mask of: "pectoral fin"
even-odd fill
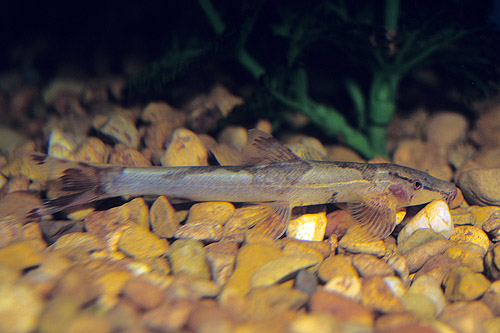
[[[275,239],[279,238],[286,230],[288,223],[290,219],[291,209],[289,202],[271,202],[273,203],[263,204],[269,207],[268,212],[254,228],[254,230],[257,230]]]
[[[354,228],[352,228],[351,233],[356,233],[355,238],[361,241],[366,241],[383,239],[390,235],[394,229],[396,224],[396,208],[394,204],[392,204],[386,195],[382,194],[378,195],[372,196],[364,200],[359,202],[347,204],[347,209],[359,224]]]

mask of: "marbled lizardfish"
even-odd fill
[[[249,131],[248,142],[243,154],[242,165],[226,165],[169,167],[134,167],[100,166],[61,160],[44,155],[32,155],[32,159],[39,166],[58,177],[58,192],[61,196],[46,201],[43,206],[33,211],[31,216],[47,215],[74,206],[105,198],[120,196],[162,195],[172,198],[194,201],[219,201],[257,203],[265,203],[273,208],[274,218],[267,231],[274,238],[280,237],[286,229],[292,207],[322,204],[341,204],[359,223],[359,230],[371,239],[383,239],[392,233],[396,224],[396,212],[403,207],[423,204],[439,198],[450,202],[456,197],[457,189],[452,183],[438,179],[424,172],[404,166],[388,163],[360,163],[304,160],[300,158],[289,148],[267,133],[254,129]]]

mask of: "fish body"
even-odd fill
[[[39,215],[50,214],[61,209],[104,198],[117,196],[164,195],[168,197],[193,201],[220,201],[262,203],[270,204],[275,214],[268,229],[272,237],[278,237],[285,231],[292,207],[321,204],[345,204],[346,208],[359,223],[361,232],[372,238],[386,238],[393,230],[396,223],[396,210],[402,207],[422,204],[438,199],[453,200],[456,194],[456,187],[450,183],[431,176],[424,172],[403,166],[387,163],[373,164],[349,162],[314,161],[301,159],[288,148],[263,132],[250,130],[249,140],[242,165],[169,167],[135,167],[93,166],[81,163],[69,162],[58,182],[61,196],[49,201],[35,213]],[[51,157],[38,157],[40,165],[58,163]]]

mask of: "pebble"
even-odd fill
[[[439,254],[428,259],[419,271],[415,273],[414,278],[415,279],[422,275],[428,275],[433,277],[437,282],[441,283],[451,268],[461,266],[460,262],[447,256],[443,254]]]
[[[472,301],[482,296],[488,289],[490,285],[489,280],[484,277],[484,275],[477,273],[466,267],[455,267],[450,270],[444,280],[443,283],[445,287],[445,295],[448,300],[452,302],[457,301]]]
[[[467,210],[469,212],[473,215],[474,219],[473,225],[479,228],[483,228],[483,226],[487,221],[490,217],[496,213],[500,214],[500,207],[492,206],[480,206],[472,205],[474,206],[470,206]]]
[[[400,242],[398,238],[398,252],[404,255],[413,249],[428,242],[435,240],[443,239],[442,235],[436,233],[430,229],[418,229],[409,236],[408,238],[401,241]]]
[[[141,114],[141,120],[147,123],[152,123],[152,124],[164,121],[174,123],[175,127],[179,127],[185,122],[186,118],[185,114],[182,112],[173,108],[172,106],[167,103],[163,102],[149,102],[144,108]]]
[[[290,221],[287,229],[286,234],[289,237],[302,240],[313,241],[322,241],[325,235],[327,220],[325,212],[322,212],[317,214],[305,214],[296,219]]]
[[[0,200],[0,220],[8,217],[12,223],[24,223],[28,220],[26,217],[30,211],[36,208],[41,206],[42,202],[40,198],[31,193],[23,192],[13,192],[3,196]]]
[[[5,265],[20,270],[39,265],[43,259],[43,252],[46,247],[45,241],[34,239],[32,240],[23,240],[12,243],[0,249],[0,265]]]
[[[276,283],[303,269],[313,266],[321,262],[322,258],[311,254],[304,255],[286,255],[270,261],[258,268],[252,275],[250,282],[251,288],[266,287]]]
[[[361,301],[361,295],[362,281],[359,277],[352,275],[342,275],[331,278],[324,286],[325,291],[337,293],[343,296],[356,301]]]
[[[160,305],[164,300],[164,296],[160,288],[156,285],[149,281],[144,277],[139,276],[137,277],[133,277],[127,281],[123,290],[123,294],[131,300],[138,306],[142,309],[151,309],[156,307]]]
[[[392,275],[388,276],[383,277],[383,280],[390,289],[395,296],[400,297],[405,294],[407,289],[400,278]]]
[[[159,306],[146,312],[141,316],[140,320],[147,329],[154,331],[161,331],[172,332],[181,331],[188,321],[190,315],[196,305],[194,301],[183,299],[168,303],[166,302]]]
[[[395,255],[387,259],[387,264],[393,269],[397,276],[399,276],[404,283],[409,283],[409,270],[406,258],[400,255]]]
[[[94,252],[98,251],[102,251],[106,249],[106,244],[103,240],[96,236],[90,233],[84,232],[75,232],[63,235],[57,239],[57,241],[51,246],[52,250],[61,252],[68,256],[80,256],[85,254],[89,255]]]
[[[74,161],[90,163],[104,164],[108,161],[109,151],[109,147],[104,144],[101,140],[95,137],[90,137],[85,139],[70,156],[69,159]]]
[[[361,292],[362,304],[371,309],[385,313],[395,312],[399,312],[403,310],[404,306],[400,298],[396,296],[381,276],[373,276],[368,278],[364,278],[362,281],[362,290]]]
[[[443,200],[437,200],[431,202],[422,209],[404,226],[398,236],[398,244],[405,242],[406,239],[417,230],[424,229],[430,229],[436,233],[442,235],[444,238],[449,239],[453,233],[453,223],[448,206]]]
[[[308,300],[308,295],[298,290],[284,286],[276,285],[271,286],[251,289],[247,297],[248,301],[246,305],[248,313],[242,315],[256,321],[273,318],[286,311],[291,310],[296,310],[305,305]]]
[[[500,240],[500,211],[495,211],[497,212],[492,213],[485,222],[482,226],[483,231],[485,231],[490,237],[493,242],[496,242]]]
[[[46,306],[40,319],[38,330],[42,333],[50,333],[48,332],[61,333],[66,332],[73,318],[77,315],[79,304],[67,297],[58,297],[52,299]]]
[[[332,253],[332,249],[330,244],[326,242],[320,241],[310,241],[294,239],[294,238],[285,237],[285,238],[280,239],[282,245],[285,252],[290,252],[297,251],[308,252],[304,249],[310,249],[316,252],[321,254],[324,258],[328,256]]]
[[[42,94],[42,98],[44,102],[48,105],[54,105],[59,97],[63,95],[71,95],[77,98],[84,92],[85,86],[83,82],[75,79],[64,78],[60,78],[52,81],[43,89]]]
[[[496,180],[500,179],[500,169],[498,168],[485,169],[481,168],[473,168],[475,169],[470,169],[463,172],[458,175],[457,183],[468,203],[473,204],[499,206],[500,204],[500,190],[498,182]]]
[[[139,225],[135,226],[129,225],[123,232],[118,243],[118,249],[128,255],[135,258],[159,257],[165,254],[169,248],[169,244],[165,239],[161,239],[147,229]]]
[[[423,294],[413,293],[406,293],[401,297],[401,301],[402,301],[406,310],[414,313],[420,318],[426,320],[430,320],[435,319],[437,311],[436,306],[427,296]]]
[[[49,156],[51,156],[63,159],[69,159],[73,151],[77,148],[79,141],[77,137],[73,134],[65,132],[59,128],[53,128],[50,133],[47,152]]]
[[[204,303],[200,302],[192,311],[187,323],[187,329],[192,330],[192,332],[215,332],[228,333],[233,332],[234,326],[233,319],[229,312],[218,306],[215,302],[211,303],[205,302]]]
[[[326,313],[302,313],[290,323],[288,328],[290,333],[327,333],[340,332],[341,328],[340,324],[336,318]]]
[[[485,303],[493,313],[496,317],[500,316],[500,280],[495,280],[497,281],[492,282],[486,293],[485,293],[481,299],[481,301]]]
[[[105,318],[99,315],[93,314],[81,313],[72,318],[68,326],[66,332],[70,333],[89,332],[95,332],[110,333],[113,331],[112,324]]]
[[[317,289],[318,285],[318,280],[315,274],[308,269],[303,269],[298,272],[293,285],[294,288],[307,294],[307,295],[311,295]]]
[[[185,128],[178,128],[173,132],[171,140],[166,151],[161,158],[161,166],[195,166],[208,165],[207,158],[208,158],[208,154],[207,150],[201,141],[195,133]]]
[[[228,241],[222,241],[220,242],[215,242],[210,244],[205,247],[207,258],[214,280],[221,285],[224,285],[233,271],[236,260],[236,256],[238,252],[238,248],[237,243]]]
[[[452,246],[445,251],[444,255],[456,260],[460,262],[471,269],[475,272],[484,272],[484,258],[485,254],[484,250],[480,247],[472,243],[459,243],[459,244]]]
[[[192,224],[192,225],[205,223],[210,224],[217,224],[224,225],[233,215],[235,211],[234,207],[231,203],[227,202],[204,202],[195,204],[190,208],[186,224]]]
[[[179,226],[179,222],[176,215],[174,209],[168,200],[165,196],[159,196],[154,202],[150,209],[149,214],[151,228],[154,233],[158,236],[162,238],[172,238]]]
[[[458,332],[470,333],[483,332],[484,323],[494,317],[491,311],[485,304],[479,301],[467,302],[458,302],[447,305],[443,311],[439,316],[438,319],[448,325],[452,329]]]
[[[220,133],[217,140],[220,144],[226,144],[238,151],[242,151],[245,147],[247,143],[247,131],[244,127],[240,126],[226,126]]]
[[[95,129],[121,143],[131,148],[138,149],[140,141],[140,136],[138,131],[133,121],[128,117],[124,114],[120,113],[115,113],[110,116],[101,116],[94,118],[93,125]]]
[[[149,209],[143,198],[136,198],[120,206],[106,210],[93,212],[86,216],[85,221],[85,227],[87,231],[94,234],[103,239],[109,239],[111,234],[115,231],[121,229],[125,226],[130,226],[134,227],[138,225],[143,227],[145,229],[149,229]]]
[[[116,144],[109,158],[109,164],[118,166],[133,167],[151,167],[152,165],[151,161],[147,158],[139,151],[133,148],[128,147],[122,144]]]
[[[415,332],[424,332],[418,326],[419,324],[419,319],[415,313],[407,311],[406,312],[385,314],[377,318],[375,323],[375,327],[377,332],[404,332],[408,331],[408,327],[420,329]]]
[[[309,307],[312,314],[319,313],[330,313],[345,327],[355,327],[359,328],[359,331],[370,331],[373,329],[374,321],[374,314],[368,308],[353,300],[339,294],[322,290],[317,290],[311,297],[309,301]]]
[[[179,226],[176,230],[174,234],[174,238],[189,239],[208,241],[217,241],[221,240],[224,234],[224,230],[222,224],[215,224],[206,222],[208,223],[192,224],[187,224]]]
[[[451,240],[458,243],[464,243],[469,242],[474,244],[478,246],[483,249],[483,253],[487,253],[490,243],[489,238],[483,230],[473,226],[463,225],[465,226],[457,226],[453,234],[450,239]]]
[[[499,317],[495,317],[484,322],[483,326],[485,333],[495,333],[500,331],[500,319]]]
[[[343,255],[336,255],[332,254],[321,263],[318,268],[318,276],[323,282],[327,282],[333,278],[339,276],[351,276],[358,277],[358,274],[352,263],[352,259],[350,257]]]
[[[386,247],[384,241],[380,240],[368,242],[360,242],[349,237],[349,234],[346,234],[339,242],[339,247],[349,252],[354,253],[359,253],[372,254],[378,257],[382,257],[386,252]]]
[[[464,140],[466,137],[466,133],[468,126],[467,118],[463,115],[455,112],[445,111],[441,111],[432,115],[428,121],[425,132],[428,141],[440,146],[444,148],[448,148],[459,142]]]
[[[378,276],[393,275],[394,271],[391,266],[382,260],[378,259],[376,256],[368,254],[359,254],[353,256],[352,263],[358,272],[360,276],[365,278],[378,275]]]
[[[146,148],[152,152],[153,162],[154,160],[156,165],[160,161],[165,146],[172,136],[172,134],[176,127],[172,122],[167,120],[168,121],[162,121],[151,123],[147,128],[144,135],[144,143]]]
[[[495,243],[495,245],[490,248],[485,257],[484,263],[485,265],[485,269],[487,276],[494,280],[496,280],[500,279],[500,248],[499,243]]]
[[[434,256],[438,255],[445,252],[448,248],[454,245],[455,243],[449,240],[443,239],[437,239],[423,244],[416,247],[403,255],[407,262],[410,273],[414,273],[423,266],[425,262]]]
[[[441,283],[434,278],[433,276],[429,275],[423,274],[414,279],[412,283],[407,292],[407,294],[413,294],[422,295],[426,297],[433,303],[435,311],[433,314],[432,319],[439,315],[446,305],[446,301],[445,296],[441,288]],[[404,305],[407,305],[406,301]]]
[[[185,239],[178,239],[170,247],[167,253],[168,258],[171,264],[173,274],[187,274],[194,277],[202,279],[210,279],[210,270],[207,262],[205,249],[200,241]]]
[[[223,290],[221,298],[223,303],[225,298],[230,296],[235,293],[239,295],[246,295],[250,289],[251,284],[250,283],[252,276],[259,268],[268,262],[281,256],[282,256],[282,250],[276,246],[272,246],[260,243],[256,243],[254,244],[247,244],[241,247],[236,258],[236,267],[233,273],[229,278]]]
[[[393,155],[393,162],[397,164],[408,166],[420,170],[425,170],[431,175],[440,179],[447,180],[452,180],[453,172],[448,163],[447,154],[447,149],[439,146],[432,142],[424,142],[419,139],[407,139],[398,141],[398,145]]]
[[[44,302],[39,295],[27,286],[19,283],[13,284],[8,283],[4,284],[0,284],[0,331],[5,332],[31,332],[36,331],[44,306]]]

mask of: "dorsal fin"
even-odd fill
[[[242,165],[252,165],[279,162],[297,162],[302,160],[287,147],[269,134],[258,129],[252,129],[248,131],[248,139],[247,144],[243,152]]]

